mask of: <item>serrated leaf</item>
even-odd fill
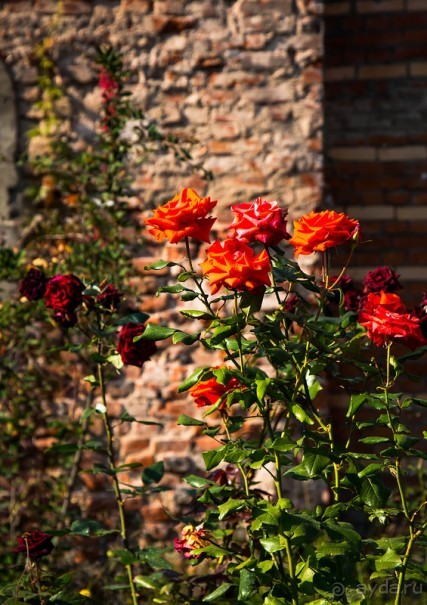
[[[179,266],[179,264],[171,261],[166,261],[161,259],[151,264],[144,266],[144,270],[160,270],[167,267]]]
[[[245,500],[229,498],[226,502],[218,506],[219,515],[218,519],[221,520],[225,518],[229,512],[239,510],[244,507],[246,503]]]
[[[388,569],[395,569],[401,566],[402,562],[402,557],[392,549],[388,548],[385,553],[381,556],[376,558],[374,562],[376,570],[380,571]]]
[[[156,324],[148,323],[145,328],[143,334],[137,336],[133,339],[135,343],[140,340],[148,340],[153,341],[164,340],[168,338],[174,334],[177,330],[173,328],[169,328],[164,326],[160,326]]]

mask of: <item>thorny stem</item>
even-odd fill
[[[98,362],[98,377],[103,407],[102,416],[106,433],[107,441],[107,455],[110,468],[114,492],[119,514],[120,526],[120,532],[122,539],[124,548],[130,551],[129,544],[128,534],[124,512],[124,503],[116,470],[116,463],[114,449],[113,445],[114,439],[113,431],[107,407],[105,382],[102,364]],[[137,605],[137,597],[134,584],[133,573],[131,564],[126,564],[125,567],[127,572],[133,605]]]

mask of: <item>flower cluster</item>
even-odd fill
[[[35,268],[31,268],[20,284],[19,291],[21,295],[32,301],[43,299],[47,308],[52,310],[54,320],[65,329],[76,326],[78,320],[76,311],[80,305],[85,304],[87,310],[91,310],[97,307],[101,313],[113,314],[119,307],[123,294],[111,283],[106,284],[95,297],[84,294],[85,286],[79,278],[73,274],[59,275],[49,278],[45,276],[43,272]],[[153,341],[133,340],[137,337],[142,335],[145,329],[144,325],[140,323],[127,323],[122,328],[118,336],[117,351],[120,355],[124,365],[132,365],[141,368],[146,361],[156,352],[157,348]]]

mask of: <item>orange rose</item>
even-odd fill
[[[294,254],[297,258],[300,254],[307,255],[317,251],[324,251],[328,248],[335,247],[346,242],[352,238],[358,233],[360,226],[357,220],[348,218],[345,214],[327,210],[322,212],[312,212],[304,216],[300,219],[294,222],[294,233],[289,242],[295,246]]]
[[[208,197],[202,198],[192,189],[184,189],[172,199],[172,200],[155,210],[152,218],[145,220],[146,224],[151,227],[149,231],[157,241],[162,241],[165,237],[172,243],[177,243],[187,237],[191,237],[197,240],[208,242],[210,241],[209,235],[212,226],[216,219],[206,216],[217,203],[217,201],[213,201]]]
[[[214,375],[213,377],[201,381],[189,389],[189,392],[194,399],[197,407],[202,407],[214,405],[223,396],[233,391],[241,386],[237,379],[233,377],[224,384],[219,383]],[[219,409],[223,409],[226,404],[226,398],[224,397]]]
[[[248,291],[270,285],[269,273],[270,269],[270,262],[266,249],[256,255],[252,248],[236,239],[226,239],[223,243],[216,241],[206,251],[207,259],[200,265],[204,275],[209,277],[212,294],[216,294],[221,287],[242,291]]]
[[[378,346],[385,346],[391,342],[397,342],[405,345],[411,349],[415,349],[427,343],[426,342],[421,332],[419,318],[409,313],[399,296],[395,294],[383,292],[377,293],[369,293],[362,304],[364,308],[360,311],[358,320],[360,324],[366,328],[368,337]]]

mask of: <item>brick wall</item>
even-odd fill
[[[427,215],[427,50],[426,42],[427,4],[424,0],[361,0],[337,1],[331,0],[325,6],[325,182],[327,200],[362,221],[364,239],[369,240],[356,253],[353,275],[359,279],[370,269],[381,264],[389,264],[400,273],[405,287],[405,299],[408,304],[419,302],[421,293],[427,289],[426,245]]]
[[[311,0],[129,0],[78,1],[64,0],[62,13],[54,28],[54,55],[61,72],[61,84],[69,95],[63,106],[63,128],[85,138],[93,127],[101,100],[93,64],[95,44],[113,44],[122,50],[126,66],[134,73],[129,84],[134,102],[166,130],[187,135],[200,142],[194,147],[194,157],[214,173],[215,179],[210,185],[187,172],[169,156],[164,156],[136,174],[134,207],[142,209],[170,198],[185,185],[219,200],[223,212],[219,227],[231,221],[226,212],[231,203],[249,201],[260,195],[289,206],[291,216],[299,216],[321,204],[322,177],[322,36],[321,1]],[[119,412],[123,405],[135,417],[163,422],[163,428],[135,424],[121,434],[121,454],[123,461],[147,464],[164,457],[170,483],[177,483],[180,476],[204,467],[199,451],[212,447],[212,440],[200,434],[198,427],[176,427],[177,416],[182,412],[196,416],[194,405],[176,391],[179,384],[196,366],[220,364],[220,359],[188,347],[173,347],[165,340],[153,360],[142,371],[130,367],[125,380],[119,380],[109,389],[110,405]],[[58,4],[50,0],[0,1],[0,55],[9,68],[17,93],[21,152],[25,147],[25,132],[38,116],[34,104],[38,100],[37,73],[31,62],[31,51],[48,33]],[[153,296],[158,286],[175,282],[168,270],[154,273],[144,272],[143,267],[159,257],[175,260],[186,256],[182,246],[160,246],[149,240],[143,257],[134,260],[140,275],[132,281],[141,296],[141,309],[152,314],[152,320],[167,324],[180,317],[173,295]],[[187,497],[181,489],[150,505],[146,530],[154,537],[165,537],[167,515],[162,505],[173,512]],[[92,506],[105,507],[105,495],[101,491],[92,498]],[[95,492],[102,487],[96,483],[89,485]]]

